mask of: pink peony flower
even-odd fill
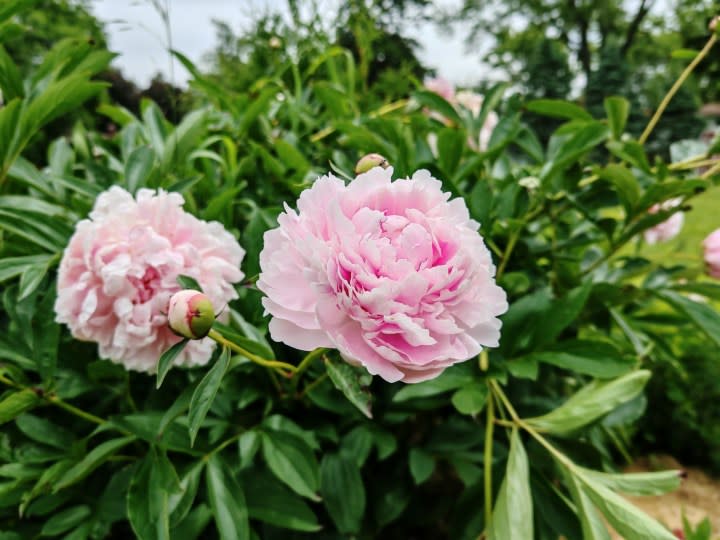
[[[645,241],[649,244],[655,244],[659,242],[664,242],[669,240],[676,236],[682,228],[684,221],[684,212],[676,212],[666,220],[643,232]],[[649,214],[654,214],[661,210],[668,210],[681,205],[682,199],[671,199],[662,203],[654,205],[648,209]]]
[[[176,281],[178,274],[196,278],[217,311],[237,295],[231,284],[244,278],[239,268],[244,252],[230,233],[217,222],[204,222],[182,210],[184,200],[180,194],[141,189],[135,198],[117,185],[99,196],[88,219],[79,222],[60,263],[55,311],[57,321],[68,325],[75,338],[98,343],[100,355],[133,370],[154,372],[161,353],[180,340],[168,327],[166,314],[170,297],[181,288]],[[175,365],[202,365],[209,360],[214,344],[210,339],[191,341],[175,361]]]
[[[490,111],[486,118],[480,131],[479,137],[477,142],[468,138],[468,144],[472,149],[482,151],[487,150],[490,138],[499,120],[497,115],[494,111]],[[482,95],[474,92],[466,91],[459,91],[456,96],[456,103],[461,106],[470,111],[473,117],[477,117],[481,110],[484,99]]]
[[[720,280],[720,228],[709,234],[703,242],[704,252],[704,257],[707,267],[707,271],[710,276]]]
[[[177,335],[190,339],[201,339],[208,335],[216,319],[214,306],[206,295],[196,290],[182,290],[177,292],[170,298],[167,315],[170,328]]]
[[[426,89],[439,95],[445,99],[446,101],[453,102],[455,98],[455,89],[451,82],[441,77],[427,80],[424,85]]]
[[[268,296],[262,300],[267,314],[271,314],[270,329],[272,338],[304,351],[322,347],[335,347],[350,364],[359,364],[388,381],[420,382],[437,376],[447,367],[475,356],[485,347],[498,345],[501,322],[497,317],[507,310],[506,294],[494,281],[495,268],[478,229],[480,224],[470,219],[464,199],[449,200],[450,194],[442,192],[441,183],[426,171],[417,171],[412,178],[391,182],[393,169],[376,168],[360,175],[347,186],[331,174],[320,178],[300,195],[297,213],[287,206],[278,219],[279,227],[265,233],[263,250],[260,255],[261,274],[256,286]]]

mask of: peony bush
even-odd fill
[[[632,506],[624,495],[653,496],[679,487],[682,471],[621,474],[623,459],[632,454],[636,425],[650,412],[645,387],[679,362],[720,346],[717,230],[694,249],[694,264],[646,258],[642,246],[677,234],[694,197],[717,186],[720,168],[707,153],[667,163],[644,148],[662,107],[639,136],[627,132],[628,101],[609,96],[601,119],[574,104],[552,100],[523,101],[499,84],[474,97],[434,83],[397,102],[379,103],[361,87],[353,57],[313,39],[279,55],[249,94],[237,94],[206,77],[181,54],[176,55],[194,74],[195,108],[173,124],[148,100],[137,117],[106,100],[97,112],[118,122],[117,133],[103,135],[78,124],[49,146],[46,163],[30,163],[22,152],[36,131],[103,90],[92,78],[111,58],[76,42],[61,42],[25,81],[0,61],[0,85],[7,100],[0,113],[0,148],[0,280],[3,284],[0,343],[0,534],[2,538],[275,539],[304,538],[605,539],[610,526],[626,539],[675,539],[671,529]],[[544,146],[523,119],[527,110],[564,121]]]

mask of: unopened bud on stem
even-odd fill
[[[381,155],[376,153],[372,153],[366,155],[360,159],[357,163],[355,167],[355,174],[361,174],[367,172],[375,167],[389,168],[390,163]]]
[[[206,295],[196,290],[183,290],[176,293],[171,297],[168,308],[168,322],[172,331],[178,335],[190,339],[200,339],[205,337],[209,332],[215,320],[214,306]]]

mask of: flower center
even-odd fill
[[[128,277],[128,279],[136,289],[136,294],[132,304],[144,303],[151,299],[160,285],[160,274],[155,267],[149,266],[141,278],[133,277]]]

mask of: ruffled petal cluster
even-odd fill
[[[494,281],[495,268],[475,222],[470,217],[464,201],[441,191],[441,183],[426,171],[417,171],[411,178],[391,181],[392,169],[373,168],[347,185],[330,174],[319,179],[299,196],[296,212],[287,206],[278,219],[279,227],[266,233],[260,258],[261,274],[257,285],[266,295],[262,304],[271,316],[270,329],[272,338],[304,351],[322,347],[336,347],[347,361],[364,367],[388,381],[417,382],[433,378],[449,366],[475,356],[485,347],[498,346],[501,323],[498,317],[507,310],[506,294]]]
[[[161,353],[180,340],[167,326],[167,313],[169,298],[181,288],[176,281],[179,274],[195,278],[218,311],[238,295],[232,285],[244,278],[239,266],[245,253],[233,236],[218,223],[199,220],[182,209],[184,201],[180,194],[141,189],[136,198],[117,185],[99,196],[88,219],[79,222],[60,263],[55,310],[57,322],[67,324],[75,338],[98,343],[100,356],[121,364],[131,370],[154,372]],[[210,339],[191,342],[175,360],[175,365],[201,365],[209,361],[214,345]]]

